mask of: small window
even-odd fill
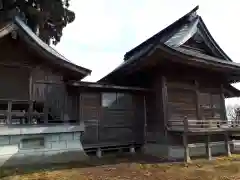
[[[102,93],[102,106],[111,109],[131,109],[132,107],[132,96],[130,94],[124,93],[117,93],[113,92],[115,93]]]
[[[37,138],[33,138],[23,139],[21,142],[21,148],[24,149],[33,149],[44,148],[44,138],[39,137]]]
[[[115,93],[102,93],[102,106],[105,107],[111,108],[115,103],[116,105],[117,95],[116,93]]]

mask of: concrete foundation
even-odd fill
[[[205,144],[201,143],[196,143],[198,144],[189,144],[190,156],[191,157],[204,156],[208,155],[206,153],[206,148]],[[184,156],[184,147],[182,146],[171,146],[170,145],[168,154],[170,158],[178,159],[180,158],[181,160]],[[212,142],[210,143],[212,155],[217,155],[226,153],[226,151],[225,147],[224,142]]]
[[[154,156],[161,158],[168,158],[168,147],[167,145],[163,145],[155,143],[146,143],[148,144],[144,145],[143,150],[144,154],[146,154]]]
[[[184,158],[184,147],[182,146],[172,146],[150,143],[149,143],[145,145],[144,149],[144,153],[147,154],[162,158],[175,159],[180,159]],[[194,157],[201,156],[206,156],[206,148],[204,143],[198,143],[196,144],[189,144],[190,152],[190,156]],[[224,142],[212,142],[210,143],[212,154],[213,155],[223,154],[227,152],[226,151]],[[239,144],[238,148],[240,151],[240,141]],[[237,149],[237,145],[235,145],[235,150]],[[234,151],[234,149],[231,150]]]
[[[0,167],[7,166],[13,166],[34,164],[57,163],[63,163],[73,161],[79,161],[86,160],[87,156],[84,151],[81,142],[81,132],[74,132],[70,131],[70,132],[41,133],[30,134],[0,135]]]

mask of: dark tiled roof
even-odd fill
[[[16,16],[13,21],[7,24],[2,28],[0,30],[0,38],[12,32],[13,31],[18,29],[20,31],[19,34],[21,36],[25,36],[21,39],[24,39],[26,43],[30,46],[34,46],[36,51],[42,55],[47,59],[48,59],[62,67],[67,69],[75,73],[79,74],[79,78],[81,79],[85,77],[91,73],[91,70],[84,68],[73,63],[55,50],[53,48],[42,41],[18,16]]]
[[[148,60],[146,57],[153,52],[157,50],[166,50],[172,52],[171,50],[177,51],[180,54],[184,54],[188,56],[194,56],[197,58],[201,58],[207,60],[214,61],[214,65],[221,62],[227,65],[231,65],[235,67],[240,67],[238,63],[233,63],[231,59],[227,56],[215,41],[209,32],[201,17],[195,12],[198,10],[198,6],[192,10],[188,13],[170,25],[136,47],[125,54],[124,58],[124,62],[109,74],[100,80],[98,82],[107,82],[109,77],[110,77],[124,69],[131,66],[131,64],[136,64],[140,61]],[[184,49],[185,48],[180,47],[197,33],[200,34],[201,37],[213,56],[208,55]],[[160,48],[157,47],[164,47]]]
[[[198,6],[192,10],[188,13],[161,31],[142,43],[125,54],[124,59],[125,60],[127,60],[133,56],[137,57],[138,55],[136,54],[141,54],[143,50],[143,52],[151,46],[156,46],[159,44],[164,44],[170,47],[179,47],[192,37],[199,31],[203,37],[207,43],[210,49],[212,49],[213,53],[221,59],[231,61],[231,60],[223,51],[219,46],[214,40],[209,32],[206,27],[202,19],[199,15],[197,15]]]

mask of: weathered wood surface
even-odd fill
[[[20,68],[8,67],[4,66],[0,66],[0,98],[3,99],[14,99],[23,100],[28,99],[29,95],[29,74],[31,72],[27,70],[29,69]]]
[[[201,120],[210,120],[212,119],[221,120],[221,114],[225,108],[222,104],[223,99],[221,97],[221,85],[214,82],[211,84],[205,81],[199,80],[182,80],[181,78],[177,79],[177,78],[173,79],[169,78],[167,82],[168,94],[168,126],[172,127],[181,125],[184,118],[186,115],[190,119],[196,120],[195,124],[201,123]]]
[[[172,131],[185,132],[215,132],[234,131],[239,131],[240,129],[240,123],[236,121],[230,121],[214,119],[209,119],[205,120],[201,119],[202,120],[196,120],[184,118],[181,121],[177,120],[172,120],[168,127],[168,130]]]
[[[85,144],[94,144],[98,142],[99,136],[99,128],[100,114],[99,110],[100,106],[100,94],[98,93],[80,93],[80,120],[84,122],[85,126],[85,134],[84,132],[82,143]]]
[[[80,120],[85,122],[86,130],[83,136],[83,145],[86,147],[96,144],[104,144],[127,143],[131,143],[138,142],[143,143],[144,133],[144,119],[143,100],[143,96],[139,96],[137,97],[132,94],[128,93],[120,93],[110,92],[106,93],[102,92],[80,92]]]
[[[40,113],[46,114],[37,122],[46,123],[65,123],[65,121],[69,121],[74,120],[79,122],[78,111],[78,92],[68,92],[64,84],[64,76],[66,76],[63,71],[51,65],[44,59],[42,59],[29,51],[27,47],[19,41],[14,41],[10,38],[6,37],[7,38],[2,39],[0,44],[1,48],[0,75],[0,98],[5,99],[25,100],[27,101],[31,100],[36,102],[37,106],[33,111],[36,110]],[[19,110],[22,110],[23,106],[22,108],[19,104]]]

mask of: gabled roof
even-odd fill
[[[79,78],[79,80],[85,77],[91,73],[91,70],[84,68],[73,63],[69,60],[60,54],[55,50],[40,39],[23,21],[17,16],[12,20],[14,21],[7,23],[4,27],[0,29],[0,38],[1,38],[15,31],[17,31],[17,32],[21,39],[29,45],[32,49],[36,51],[37,54],[48,60],[52,63],[61,67],[69,71],[69,72],[73,72],[73,74]]]
[[[197,5],[195,8],[185,15],[170,25],[153,36],[125,54],[124,59],[125,60],[127,60],[134,56],[138,56],[145,51],[151,47],[158,45],[159,43],[164,44],[170,47],[178,47],[182,45],[197,33],[201,36],[208,47],[210,49],[211,49],[213,54],[217,57],[224,60],[231,61],[231,60],[224,52],[215,41],[211,35],[201,17],[196,13],[199,7]]]
[[[191,11],[170,25],[136,47],[125,54],[123,63],[109,74],[100,80],[98,82],[109,82],[114,83],[115,76],[123,76],[126,71],[133,71],[133,67],[139,69],[144,64],[151,64],[150,61],[162,61],[164,59],[146,58],[153,55],[161,53],[162,58],[163,54],[168,57],[170,56],[179,57],[177,58],[172,58],[170,57],[170,61],[175,61],[179,63],[182,63],[196,66],[200,66],[217,70],[224,70],[236,72],[240,75],[240,64],[232,62],[232,61],[217,44],[207,29],[202,19],[196,12],[198,10],[198,6]],[[196,36],[200,37],[206,48],[208,49],[209,53],[203,53],[199,51],[188,49],[183,45],[191,39]]]

